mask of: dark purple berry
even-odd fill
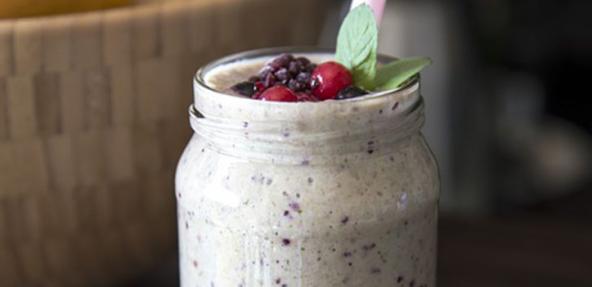
[[[353,98],[361,96],[368,94],[368,92],[360,88],[354,86],[350,86],[343,89],[337,94],[336,99],[346,99]]]
[[[313,91],[315,87],[311,86],[312,72],[317,66],[304,57],[295,58],[292,54],[282,54],[268,61],[258,74],[249,78],[248,82],[252,83],[253,87],[248,87],[236,93],[248,96],[254,99],[268,99],[262,96],[264,92],[271,88],[279,85],[287,88],[296,94],[298,101],[319,101],[319,98],[313,95]]]
[[[273,74],[275,75],[275,76],[278,81],[282,82],[282,84],[286,84],[290,78],[290,75],[287,69],[285,68],[281,68]]]
[[[252,82],[241,82],[231,87],[231,89],[235,92],[239,94],[247,97],[251,97],[256,91],[255,84]]]
[[[293,75],[297,75],[300,71],[302,69],[302,65],[298,62],[297,61],[293,61],[289,63],[288,67],[288,71]]]
[[[264,80],[264,84],[266,88],[268,88],[272,86],[276,83],[276,79],[273,73],[268,73],[265,78]]]
[[[304,57],[299,57],[295,59],[297,62],[303,66],[307,66],[307,65],[311,64],[310,60]]]
[[[300,91],[304,88],[304,84],[301,83],[293,79],[290,79],[288,83],[288,88],[292,89],[294,91]]]
[[[283,54],[273,59],[268,65],[274,69],[278,69],[282,67],[287,67],[289,64],[294,58],[291,54]]]
[[[306,72],[301,72],[297,74],[296,79],[299,82],[304,83],[308,83],[310,80],[311,74]]]
[[[274,70],[269,66],[264,66],[259,72],[258,77],[262,80],[266,78],[268,74],[272,73]]]

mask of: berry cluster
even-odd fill
[[[295,92],[301,92],[310,93],[310,80],[312,72],[317,66],[304,57],[295,58],[292,54],[282,54],[268,63],[260,72],[258,76],[253,77],[252,80],[261,80],[266,88],[279,84],[286,86]]]
[[[344,66],[336,62],[331,61],[322,63],[317,66],[308,59],[304,57],[295,57],[290,54],[283,54],[268,62],[261,70],[258,75],[252,77],[247,81],[236,84],[232,88],[233,91],[241,95],[256,99],[268,101],[284,101],[288,102],[305,101],[318,101],[332,99],[345,99],[360,96],[368,93],[352,85],[352,75]]]

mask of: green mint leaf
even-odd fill
[[[408,58],[397,60],[385,65],[379,67],[376,73],[375,83],[378,90],[388,90],[397,88],[403,83],[421,71],[422,69],[431,64],[431,59],[424,57],[415,57],[411,58]]]
[[[368,5],[364,4],[358,6],[349,12],[341,25],[337,39],[336,60],[349,69],[353,76],[354,84],[367,90],[373,90],[375,86],[374,82],[376,74],[377,37],[378,33],[376,22],[371,8]]]

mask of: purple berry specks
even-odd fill
[[[349,220],[349,217],[348,216],[344,216],[341,220],[341,222],[344,226]]]
[[[290,209],[298,213],[302,213],[302,210],[299,204],[299,203],[296,202],[293,202],[289,203],[289,205]]]

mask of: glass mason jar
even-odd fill
[[[424,118],[418,77],[396,91],[343,100],[291,103],[258,101],[225,94],[207,86],[204,76],[215,67],[240,60],[274,55],[286,52],[306,55],[310,53],[330,55],[329,51],[314,49],[288,48],[259,50],[237,54],[213,62],[199,70],[194,81],[195,99],[189,113],[191,125],[195,132],[180,160],[176,176],[178,212],[181,286],[204,287],[252,286],[315,287],[346,286],[435,286],[437,227],[437,210],[439,183],[437,164],[420,131]],[[393,60],[380,55],[380,62]]]

